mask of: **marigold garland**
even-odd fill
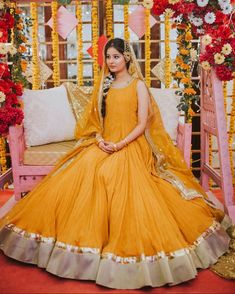
[[[151,58],[150,45],[151,32],[150,27],[150,11],[149,9],[145,9],[145,80],[148,87],[152,86],[151,85],[150,69],[151,65],[150,56]]]
[[[227,121],[227,81],[223,81],[222,86],[223,84],[223,91],[224,105],[226,119]]]
[[[54,86],[59,86],[60,84],[60,74],[59,55],[59,39],[57,31],[57,16],[58,2],[54,0],[53,0],[51,5],[52,11],[52,20],[53,24],[52,29],[52,48],[53,66],[53,78]]]
[[[165,26],[165,41],[164,39],[165,47],[165,86],[166,88],[170,88],[171,80],[171,69],[170,52],[170,18],[168,14],[165,14],[165,18],[164,22]]]
[[[229,138],[228,139],[229,143],[229,147],[230,161],[231,169],[233,180],[233,184],[235,184],[234,164],[233,159],[233,152],[232,148],[233,140],[233,136],[235,132],[235,77],[233,80],[232,103],[230,117]]]
[[[113,9],[112,0],[107,0],[106,3],[106,34],[107,38],[112,38],[114,37],[113,28]]]
[[[83,44],[82,39],[83,41],[82,23],[82,6],[80,1],[78,0],[76,0],[76,15],[78,20],[77,31],[77,48],[78,52],[77,57],[77,82],[79,86],[82,86],[84,84],[83,77]]]
[[[6,139],[2,137],[0,137],[0,161],[1,169],[1,173],[2,175],[5,171],[6,173],[7,168],[6,161]]]
[[[92,3],[92,43],[93,61],[93,70],[94,82],[94,86],[96,85],[98,78],[99,71],[98,58],[98,0],[93,0]]]
[[[38,56],[38,18],[37,7],[38,7],[36,2],[31,2],[30,5],[30,13],[33,21],[32,24],[32,58],[33,78],[32,76],[33,80],[32,88],[35,90],[39,89],[40,87],[40,72]]]
[[[124,39],[128,41],[129,41],[130,37],[129,28],[128,30],[129,26],[128,24],[129,20],[129,4],[124,4],[123,10],[124,14]]]

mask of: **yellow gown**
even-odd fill
[[[66,168],[59,170],[40,184],[26,196],[1,220],[0,243],[5,254],[20,261],[36,264],[54,274],[65,278],[95,280],[99,284],[113,288],[138,288],[148,285],[155,287],[167,284],[173,285],[194,278],[197,273],[197,268],[205,268],[214,263],[228,248],[229,238],[220,222],[223,217],[222,213],[214,213],[215,209],[209,207],[202,198],[184,199],[176,188],[156,174],[154,167],[154,158],[150,147],[143,134],[126,147],[112,154],[108,154],[99,149],[95,143],[81,150]],[[136,89],[137,79],[124,88],[110,88],[106,101],[106,113],[103,136],[105,140],[117,142],[125,137],[137,125],[137,94]]]

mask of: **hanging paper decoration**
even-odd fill
[[[100,36],[97,43],[98,49],[98,63],[101,67],[103,64],[103,49],[108,40],[106,37],[107,36],[101,35],[103,36]],[[87,51],[93,59],[94,56],[93,51],[93,46],[89,47]]]
[[[143,6],[139,5],[134,12],[132,12],[129,16],[129,26],[134,33],[140,38],[141,38],[144,36],[146,28],[145,25],[145,9]],[[149,23],[151,29],[157,22],[154,17],[150,16],[150,18]]]
[[[165,59],[163,59],[159,61],[158,64],[153,67],[151,71],[164,85],[166,82],[166,76],[165,63],[166,65]],[[171,58],[170,63],[170,69],[171,73],[174,73],[176,70],[176,66],[173,60]]]
[[[71,13],[63,6],[62,6],[58,9],[57,14],[57,32],[63,39],[67,39],[68,35],[72,32],[75,27],[77,26],[78,22],[77,18]],[[49,18],[51,19],[46,24],[52,28],[53,28],[53,18]]]
[[[44,62],[39,59],[37,59],[37,63],[39,68],[39,87],[37,88],[40,88],[47,80],[53,73],[53,72]],[[34,66],[33,61],[29,63],[27,68],[25,72],[25,76],[30,83],[33,84],[34,78],[33,80]]]

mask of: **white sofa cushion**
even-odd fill
[[[74,132],[76,121],[68,100],[66,88],[62,85],[61,86],[43,90],[31,90],[25,89],[22,97],[24,106],[24,125],[26,146],[33,146],[42,145],[54,142],[65,141],[74,139]]]
[[[158,105],[160,111],[164,126],[166,130],[170,136],[173,141],[176,142],[177,133],[177,129],[179,121],[180,112],[178,111],[177,106],[179,103],[179,98],[175,93],[176,89],[174,89],[149,88],[154,98]]]

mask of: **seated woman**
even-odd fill
[[[105,62],[99,79],[94,88],[92,100],[82,118],[78,123],[76,130],[78,141],[76,148],[60,161],[53,171],[31,192],[18,203],[1,221],[0,241],[3,252],[10,257],[45,268],[49,272],[65,278],[93,280],[98,284],[113,288],[124,289],[132,289],[147,286],[157,287],[165,284],[174,285],[194,278],[197,274],[197,268],[206,268],[215,262],[228,248],[230,239],[225,230],[229,225],[229,218],[211,203],[185,163],[180,152],[172,143],[170,138],[164,129],[156,103],[145,84],[132,49],[126,41],[117,38],[109,41],[105,47]]]

